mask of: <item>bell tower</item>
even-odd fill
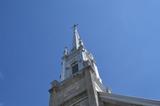
[[[97,77],[100,81],[101,83],[101,78],[100,78],[96,64],[94,59],[91,53],[90,53],[86,50],[78,32],[77,25],[74,25],[73,28],[73,40],[71,52],[70,50],[69,52],[67,48],[65,48],[63,57],[62,58],[62,64],[61,81],[62,81],[72,76],[77,73],[77,72],[82,71],[83,68],[87,67],[87,65],[91,65],[93,68],[95,72]]]
[[[77,25],[74,25],[73,28],[73,41],[71,50],[68,50],[67,46],[64,50],[64,53],[62,57],[62,66],[60,78],[60,81],[55,80],[51,83],[52,85],[50,91],[49,89],[50,95],[50,99],[49,106],[100,106],[99,100],[98,97],[98,92],[108,92],[108,90],[103,86],[102,81],[99,75],[97,66],[95,61],[93,55],[89,52],[87,50],[84,46],[83,41],[82,41],[78,32]]]

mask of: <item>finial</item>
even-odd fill
[[[74,30],[78,25],[79,24],[74,24],[73,26]]]
[[[67,56],[68,55],[68,51],[67,47],[65,47],[64,52],[64,56]]]
[[[75,32],[77,29],[78,24],[74,24],[72,28],[73,28],[73,33],[75,36]]]

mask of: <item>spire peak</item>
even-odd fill
[[[78,24],[74,24],[73,27],[73,49],[78,49],[80,46],[81,41],[82,42],[79,35],[77,25],[78,27]]]
[[[78,24],[74,24],[73,27],[74,29],[77,28]]]

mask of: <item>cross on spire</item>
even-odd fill
[[[73,30],[75,30],[78,26],[78,24],[74,24],[73,26]]]

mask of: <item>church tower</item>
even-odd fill
[[[77,25],[74,25],[73,30],[73,44],[71,50],[68,50],[66,47],[62,58],[62,67],[60,81],[54,80],[49,91],[50,95],[49,106],[160,106],[160,101],[150,100],[145,99],[141,98],[132,97],[114,94],[110,92],[110,90],[104,87],[101,79],[98,72],[97,66],[92,54],[89,52],[87,50],[84,46],[83,42],[80,37],[78,32]]]
[[[60,77],[60,82],[59,82],[55,80],[52,82],[52,86],[50,90],[49,89],[50,95],[50,101],[49,106],[99,106],[98,97],[97,91],[98,92],[106,92],[106,88],[103,86],[102,81],[99,75],[98,69],[95,61],[93,55],[89,52],[87,50],[84,46],[83,41],[82,41],[78,32],[77,25],[74,25],[73,28],[73,42],[72,47],[70,51],[66,48],[65,47],[64,53],[62,59],[62,69]]]
[[[92,66],[97,77],[100,81],[101,83],[101,78],[100,78],[96,64],[94,59],[91,53],[88,52],[85,48],[83,42],[80,37],[78,32],[77,25],[74,25],[73,28],[73,39],[71,52],[70,50],[69,52],[67,48],[65,48],[63,57],[62,58],[62,64],[61,81],[62,81],[72,76],[78,72],[82,71],[82,69],[83,69],[89,65]]]

